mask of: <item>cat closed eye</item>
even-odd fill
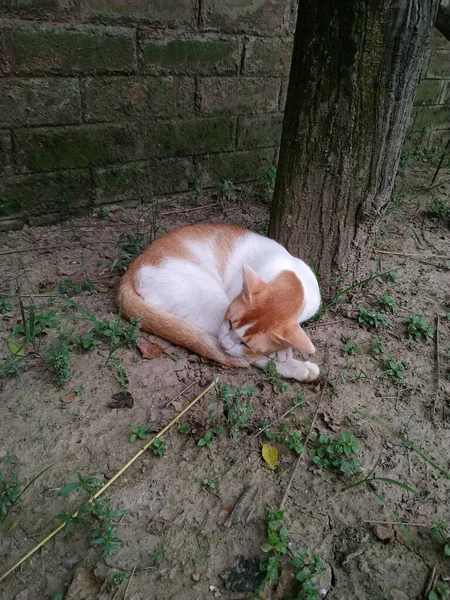
[[[231,319],[230,320],[229,318],[228,323],[231,331],[233,329],[233,325]]]

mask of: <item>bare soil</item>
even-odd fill
[[[256,559],[246,576],[250,576],[263,555],[260,547],[266,540],[267,507],[280,505],[298,458],[286,445],[273,442],[281,454],[273,472],[260,457],[265,434],[254,436],[266,418],[275,424],[292,403],[297,385],[277,395],[259,370],[226,370],[145,333],[141,339],[160,343],[166,351],[153,360],[144,360],[136,347],[120,349],[115,353],[127,370],[134,407],[110,409],[111,396],[122,389],[116,373],[104,364],[109,354],[106,341],[88,352],[73,348],[71,377],[61,388],[54,384],[51,367],[38,356],[28,358],[19,375],[9,375],[1,381],[0,418],[0,474],[17,473],[21,483],[52,465],[23,496],[0,535],[0,575],[61,523],[55,516],[77,509],[83,496],[77,491],[62,499],[56,493],[80,474],[108,481],[145,442],[130,443],[130,424],[145,425],[155,434],[175,417],[180,406],[169,404],[174,397],[184,407],[216,377],[232,386],[255,386],[254,413],[237,439],[232,439],[222,410],[217,417],[224,428],[209,448],[196,445],[209,425],[211,392],[182,418],[194,431],[184,436],[174,425],[163,438],[168,448],[163,458],[146,451],[104,494],[114,508],[126,511],[116,531],[123,546],[105,557],[84,527],[75,527],[68,536],[58,534],[0,584],[0,599],[41,600],[62,589],[68,599],[124,598],[126,584],[110,592],[104,583],[119,569],[134,573],[126,597],[135,600],[194,600],[251,598],[249,591],[232,591],[236,565],[249,566],[243,559]],[[326,469],[316,470],[307,451],[295,472],[286,503],[285,517],[290,549],[319,554],[327,569],[318,585],[330,599],[413,600],[422,598],[434,566],[437,572],[434,587],[444,584],[450,573],[442,542],[435,540],[430,529],[439,520],[450,523],[450,480],[405,443],[406,438],[447,470],[450,465],[449,375],[450,319],[450,231],[446,222],[427,218],[423,211],[433,197],[450,198],[449,184],[426,191],[434,169],[414,160],[397,184],[407,195],[397,195],[380,237],[373,259],[377,272],[395,271],[397,282],[377,280],[345,296],[319,320],[307,326],[325,376],[321,383],[303,387],[307,401],[285,420],[305,436],[316,413],[314,430],[336,436],[347,430],[360,441],[359,460],[366,475],[380,458],[374,475],[398,481],[420,492],[422,500],[398,485],[385,482],[345,489],[356,478]],[[62,224],[7,233],[2,237],[0,293],[14,296],[1,318],[2,360],[7,358],[7,338],[21,318],[16,294],[19,285],[25,307],[35,304],[40,315],[51,308],[75,335],[90,329],[89,319],[69,320],[92,313],[100,320],[115,316],[114,296],[119,277],[108,269],[117,255],[116,243],[121,233],[149,234],[152,219],[148,210],[111,206],[109,215],[78,218]],[[234,198],[224,203],[209,195],[198,207],[186,196],[161,205],[157,223],[169,230],[182,224],[217,221],[237,224],[259,231],[268,223],[267,207]],[[386,315],[389,325],[376,329],[357,321],[359,306],[378,312],[377,297],[387,291],[397,300],[397,312]],[[384,376],[381,361],[370,348],[375,334],[385,341],[387,353],[406,366],[403,382]],[[419,342],[408,339],[404,318],[414,313],[421,315],[435,329],[439,317],[439,335]],[[264,589],[265,599],[297,594],[288,556],[282,559],[280,582]],[[86,313],[60,299],[59,281],[67,279],[77,282],[91,281],[95,288],[71,297]],[[346,356],[341,349],[347,337],[359,346],[356,356]],[[147,553],[164,549],[164,558],[158,567]],[[407,526],[412,542],[396,521],[395,513]],[[51,331],[41,340],[44,349],[55,334]],[[205,478],[215,482],[214,490],[203,483]],[[388,424],[389,430],[364,415]],[[336,286],[345,288],[345,277]]]

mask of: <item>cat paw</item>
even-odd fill
[[[314,380],[319,376],[320,372],[319,367],[314,363],[308,361],[304,362],[290,358],[284,362],[276,363],[277,369],[280,375],[285,378],[295,379],[299,381],[309,382]]]
[[[275,358],[276,362],[285,362],[289,360],[292,360],[293,355],[292,348],[288,348],[280,350],[275,354]]]

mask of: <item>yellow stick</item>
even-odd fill
[[[207,393],[214,387],[216,381],[214,381],[204,390],[184,409],[167,425],[155,436],[122,467],[114,476],[91,497],[89,501],[96,499],[134,463],[153,443],[156,439],[161,437],[165,433],[193,406]],[[4,580],[7,576],[34,554],[37,550],[43,546],[52,538],[65,527],[65,523],[64,522],[39,543],[1,576],[0,577],[0,582]],[[79,509],[70,516],[77,517]]]

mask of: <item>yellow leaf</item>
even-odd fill
[[[9,341],[8,342],[8,346],[11,353],[15,356],[24,356],[25,354],[25,345],[26,344],[22,343],[15,342],[11,340]]]
[[[278,456],[279,454],[277,448],[271,446],[267,444],[263,444],[262,450],[262,454],[263,458],[270,468],[274,470],[275,467],[278,460]]]

